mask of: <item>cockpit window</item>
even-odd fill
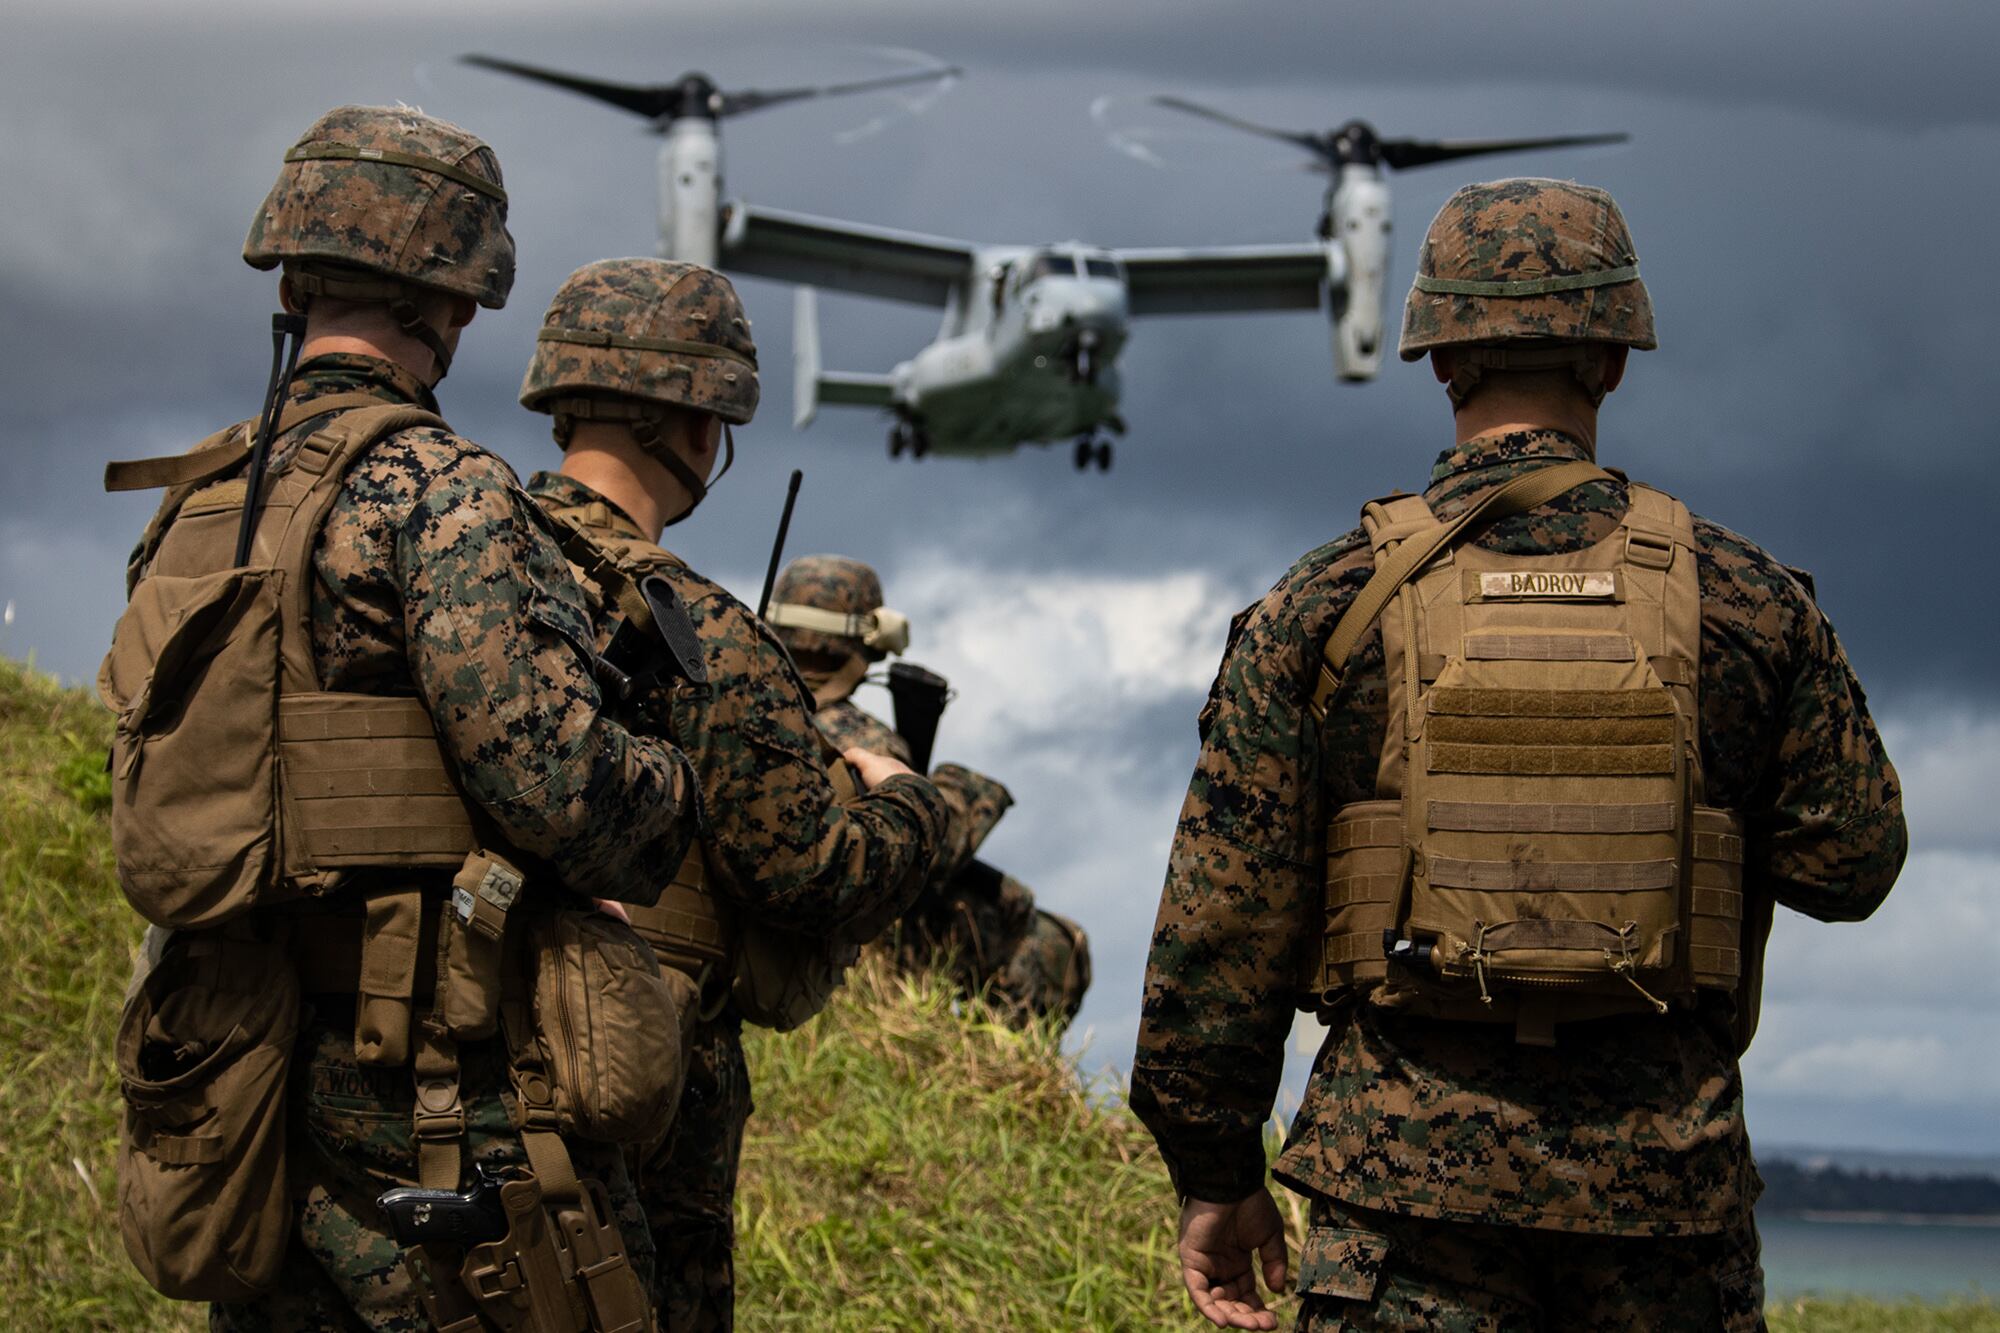
[[[1115,279],[1121,277],[1119,267],[1114,260],[1107,258],[1086,258],[1085,263],[1087,275],[1091,277]]]
[[[1052,254],[1044,254],[1037,257],[1030,275],[1031,279],[1047,276],[1076,276],[1075,260],[1070,255]]]

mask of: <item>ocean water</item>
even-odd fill
[[[1823,1221],[1759,1216],[1767,1297],[1774,1300],[1789,1296],[1854,1294],[1886,1299],[1909,1297],[1935,1300],[1975,1293],[2000,1299],[2000,1227]]]

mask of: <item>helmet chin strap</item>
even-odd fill
[[[679,480],[689,493],[690,499],[686,507],[665,521],[663,526],[672,527],[687,518],[704,500],[715,482],[719,482],[734,464],[733,428],[725,421],[722,428],[725,451],[724,465],[712,480],[702,478],[675,450],[660,439],[658,429],[662,417],[648,416],[634,422],[631,427],[635,442]]]
[[[689,504],[663,522],[663,527],[670,527],[684,520],[701,504],[712,488],[732,468],[735,456],[732,424],[723,421],[724,465],[712,480],[701,477],[659,434],[665,414],[652,405],[606,397],[584,396],[554,400],[550,405],[554,417],[553,434],[558,445],[567,449],[577,420],[616,421],[626,423],[636,444],[678,480],[689,494]]]

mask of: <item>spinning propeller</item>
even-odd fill
[[[957,66],[944,66],[838,84],[774,89],[721,90],[707,75],[691,71],[672,83],[645,85],[624,84],[575,75],[478,54],[462,56],[463,63],[540,82],[598,100],[653,120],[657,129],[685,116],[717,120],[790,102],[826,96],[843,95],[955,78],[964,72]]]
[[[1294,131],[1258,124],[1178,97],[1162,95],[1151,99],[1157,105],[1200,117],[1253,134],[1290,143],[1315,155],[1322,169],[1332,171],[1343,165],[1361,165],[1405,169],[1476,156],[1548,148],[1624,143],[1630,137],[1623,133],[1494,140],[1443,141],[1381,138],[1368,123],[1355,119],[1336,129],[1324,131]]]

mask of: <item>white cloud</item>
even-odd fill
[[[982,567],[954,557],[920,553],[885,574],[890,601],[913,616],[913,654],[947,675],[960,690],[950,718],[954,737],[970,734],[978,745],[1001,744],[1024,728],[1032,734],[1102,729],[1130,721],[1131,710],[1204,693],[1220,658],[1230,616],[1253,594],[1251,589],[1228,586],[1214,574],[1193,567],[1138,576]]]

